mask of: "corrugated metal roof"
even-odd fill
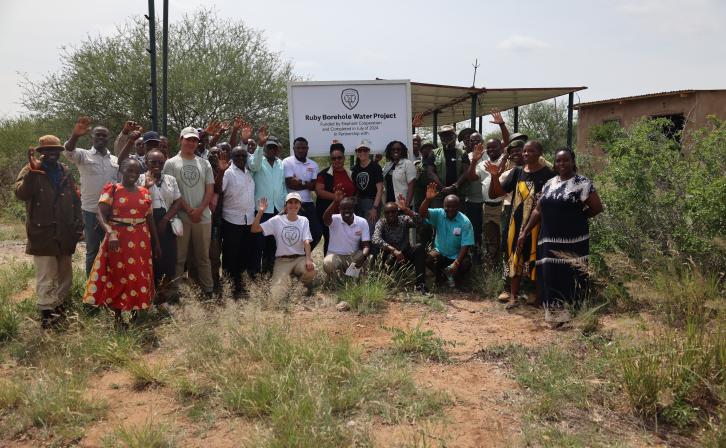
[[[471,113],[471,94],[477,94],[477,116],[488,115],[493,108],[503,111],[516,107],[538,102],[586,89],[584,86],[576,87],[515,88],[481,88],[454,86],[411,82],[412,111],[414,115],[422,113],[424,117],[422,126],[431,126],[433,122],[433,111],[439,110],[437,121],[439,125],[458,122],[470,119]]]
[[[610,99],[593,101],[590,102],[580,103],[574,106],[575,109],[597,105],[612,103],[619,103],[647,98],[650,98],[662,96],[668,96],[689,94],[699,92],[717,92],[724,91],[724,89],[688,89],[684,90],[665,91],[647,94],[614,98]]]

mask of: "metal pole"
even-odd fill
[[[478,130],[479,134],[482,134],[483,132],[483,116],[479,116],[478,121]]]
[[[438,111],[434,111],[433,114],[433,142],[434,146],[438,146],[438,132],[437,134],[438,126]]]
[[[154,0],[149,0],[148,5],[149,11],[147,17],[149,24],[150,48],[146,50],[150,53],[151,80],[150,84],[151,88],[151,130],[156,131],[157,129],[157,91],[156,68],[156,48],[155,27],[155,23]]]
[[[570,92],[568,95],[568,103],[567,126],[567,147],[572,148],[573,142],[573,111],[574,93]]]
[[[472,94],[471,97],[471,107],[470,124],[470,128],[475,129],[476,127],[477,104],[477,100],[478,94]]]
[[[168,0],[163,0],[163,20],[162,43],[162,135],[167,136],[168,110]]]
[[[514,110],[514,132],[518,132],[519,130],[519,114],[518,107],[515,107]]]

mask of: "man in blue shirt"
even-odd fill
[[[455,286],[461,290],[463,277],[471,269],[471,261],[469,255],[469,250],[475,243],[472,225],[468,218],[459,211],[459,198],[454,194],[447,195],[444,199],[444,208],[429,208],[429,204],[438,195],[436,183],[431,183],[427,186],[425,198],[420,207],[419,212],[420,216],[426,219],[426,223],[431,224],[436,233],[433,249],[427,254],[426,263],[436,276],[436,281],[439,282],[446,278],[449,282],[449,286]]]
[[[267,209],[262,212],[261,224],[283,211],[287,191],[285,183],[284,169],[281,161],[278,156],[281,149],[281,145],[275,136],[268,136],[265,141],[260,142],[264,149],[257,148],[252,152],[252,156],[248,160],[248,169],[252,172],[255,185],[255,204],[259,204],[262,197],[267,199]],[[274,236],[264,236],[261,232],[257,235],[256,254],[256,259],[259,264],[261,260],[261,272],[272,272],[275,257],[276,247]]]

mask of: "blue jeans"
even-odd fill
[[[104,237],[105,233],[98,223],[96,213],[83,210],[84,230],[86,249],[86,276],[89,276],[95,259],[99,249],[100,244]]]

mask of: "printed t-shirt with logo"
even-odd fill
[[[276,243],[276,257],[294,255],[305,255],[304,246],[304,241],[312,241],[308,218],[299,215],[295,221],[288,220],[286,215],[277,215],[260,225],[265,236],[274,236]]]
[[[370,241],[369,223],[362,217],[355,215],[353,223],[349,225],[343,221],[341,214],[333,214],[332,221],[329,227],[330,237],[328,249],[328,253],[340,255],[350,255],[356,252],[359,248],[361,241]]]
[[[182,198],[190,207],[194,208],[199,207],[204,197],[206,189],[206,185],[214,185],[214,179],[213,172],[209,162],[199,157],[190,160],[184,159],[178,154],[166,161],[162,173],[173,176],[176,180],[180,190]],[[201,216],[201,223],[211,223],[211,212],[207,206]],[[191,222],[185,212],[179,210],[179,215],[182,220],[186,222]]]
[[[360,197],[375,199],[377,192],[376,184],[384,181],[383,180],[382,169],[377,163],[371,162],[365,167],[363,167],[359,164],[354,165],[352,169],[352,176],[355,187]]]

